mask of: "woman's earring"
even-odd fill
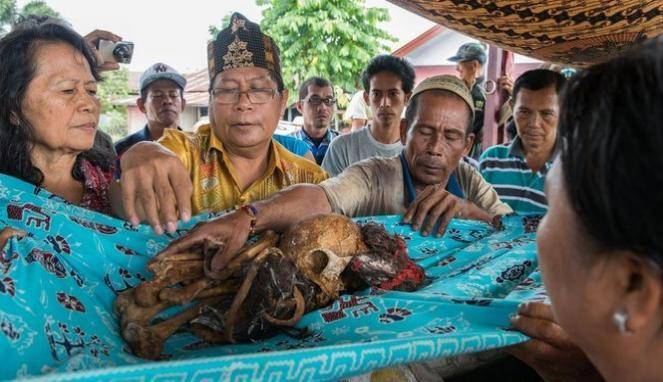
[[[18,127],[20,126],[20,122],[18,117],[15,112],[12,112],[11,111],[9,121],[10,119],[10,124],[13,126]]]
[[[628,313],[624,310],[619,310],[613,314],[612,320],[615,325],[618,329],[621,335],[629,335],[633,332],[627,328],[627,324],[629,319]]]

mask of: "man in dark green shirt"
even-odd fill
[[[475,114],[472,133],[475,134],[475,141],[469,155],[477,160],[482,151],[482,141],[484,118],[484,111],[486,99],[486,93],[478,80],[484,73],[483,67],[487,60],[487,56],[484,46],[478,43],[467,43],[460,46],[456,54],[447,60],[457,63],[456,69],[459,73],[459,76],[465,83],[470,90],[473,98]]]

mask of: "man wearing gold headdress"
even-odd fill
[[[144,141],[126,152],[121,161],[122,173],[123,205],[126,217],[135,225],[143,214],[158,234],[163,232],[163,225],[170,233],[176,229],[177,216],[186,221],[191,215],[206,211],[220,211],[262,199],[283,188],[298,183],[318,183],[327,178],[327,174],[314,163],[292,154],[271,138],[286,107],[289,92],[283,86],[278,47],[270,37],[262,33],[258,25],[249,21],[242,14],[234,13],[230,25],[219,33],[216,39],[208,44],[208,62],[210,81],[210,124],[201,126],[195,133],[169,131],[156,143]]]

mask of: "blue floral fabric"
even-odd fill
[[[136,380],[164,378],[170,380],[335,380],[384,367],[507,346],[526,340],[525,336],[508,328],[508,316],[521,301],[545,297],[537,271],[535,235],[538,218],[517,216],[505,218],[505,230],[497,231],[485,224],[460,220],[453,220],[443,238],[425,238],[401,223],[398,216],[359,218],[358,222],[375,221],[406,238],[410,256],[425,268],[432,283],[414,293],[367,291],[342,297],[331,306],[305,315],[298,327],[308,327],[309,335],[298,339],[283,334],[259,343],[210,347],[189,333],[176,334],[166,343],[163,361],[151,362],[132,356],[120,336],[112,305],[117,293],[150,277],[145,264],[172,239],[186,232],[184,228],[174,235],[155,236],[146,225],[133,229],[122,221],[71,205],[44,190],[0,174],[0,228],[8,226],[29,232],[29,237],[10,240],[0,255],[0,357],[4,364],[0,371],[0,379],[40,376],[48,380]],[[195,217],[186,228],[213,215]]]

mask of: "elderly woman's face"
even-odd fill
[[[93,145],[99,118],[100,104],[96,95],[97,83],[84,56],[78,51],[68,44],[59,42],[38,43],[35,54],[36,71],[33,80],[29,84],[22,105],[22,112],[34,130],[34,141],[35,149],[44,150],[48,152],[75,153],[89,150]]]
[[[557,158],[547,176],[546,190],[549,206],[549,210],[540,225],[537,234],[538,257],[540,270],[557,320],[565,329],[573,340],[591,356],[597,352],[603,352],[610,344],[607,334],[616,332],[611,320],[613,312],[609,302],[612,298],[613,289],[601,284],[602,274],[606,269],[601,262],[592,251],[592,247],[587,241],[587,234],[580,228],[580,220],[569,203],[562,174],[561,162]]]

